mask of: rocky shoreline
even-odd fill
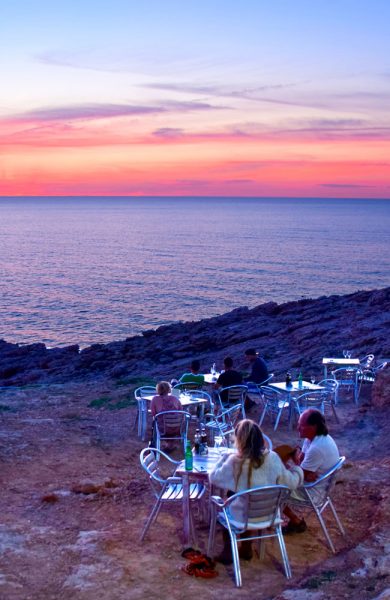
[[[77,345],[49,349],[42,343],[19,345],[0,340],[0,386],[21,386],[29,384],[62,383],[70,380],[115,379],[144,375],[155,376],[177,376],[194,356],[199,358],[205,371],[214,362],[221,364],[223,358],[228,352],[240,363],[246,346],[254,346],[264,356],[272,371],[279,375],[289,368],[320,374],[322,356],[340,356],[343,348],[348,347],[356,357],[371,353],[378,357],[390,357],[389,315],[390,311],[390,287],[381,289],[295,301],[282,304],[271,302],[253,308],[241,307],[222,315],[207,319],[163,326],[126,339],[105,344],[95,344],[82,350]]]

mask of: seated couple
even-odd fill
[[[277,452],[270,451],[266,448],[260,427],[254,422],[248,419],[241,421],[237,426],[235,431],[237,454],[224,454],[218,462],[210,476],[211,483],[227,491],[229,495],[259,486],[279,484],[288,486],[293,492],[295,498],[299,499],[299,488],[306,481],[313,481],[337,463],[339,455],[335,442],[328,434],[323,415],[317,410],[309,409],[300,416],[298,428],[300,435],[306,438],[301,451],[291,449],[285,454],[283,462]],[[294,533],[303,532],[306,528],[306,523],[293,512],[289,506],[284,511],[290,522],[283,529],[283,533]],[[224,544],[223,552],[215,559],[224,564],[230,564],[232,560],[230,538],[227,530],[223,528]],[[239,552],[241,558],[250,560],[252,556],[251,541],[242,541]],[[243,508],[238,498],[231,506],[232,515],[242,521]]]

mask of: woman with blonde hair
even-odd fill
[[[249,419],[244,419],[237,424],[235,431],[235,443],[237,452],[233,454],[225,453],[219,460],[210,476],[211,483],[220,488],[228,490],[228,495],[260,486],[278,484],[285,485],[293,490],[303,484],[303,470],[296,465],[286,468],[277,454],[266,448],[261,429],[255,422]],[[224,529],[224,548],[222,552],[216,559],[224,564],[231,564],[232,558],[229,533]],[[244,521],[245,506],[243,498],[239,498],[231,504],[231,515],[239,521]],[[251,541],[242,542],[240,550],[240,557],[248,560],[252,558]]]

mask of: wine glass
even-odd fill
[[[352,355],[352,352],[349,350],[347,350],[347,354],[346,358],[350,359]]]
[[[315,383],[316,380],[314,375],[313,374],[310,376],[310,380],[312,384],[316,384]]]
[[[343,353],[344,358],[347,358],[348,350],[344,350],[342,351]]]

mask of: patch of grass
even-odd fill
[[[130,397],[129,397],[121,399],[114,404],[110,404],[106,407],[110,410],[119,410],[125,408],[127,408],[135,404],[135,400],[134,400]]]
[[[151,385],[154,386],[156,385],[156,380],[149,377],[143,377],[138,376],[134,377],[126,377],[118,379],[115,384],[117,387],[124,386],[130,386],[128,385],[134,386],[134,388]]]
[[[0,412],[12,411],[13,410],[10,406],[6,405],[0,404]]]
[[[88,405],[88,407],[95,408],[101,408],[105,407],[111,402],[111,398],[107,396],[102,396],[91,401]]]
[[[129,395],[124,398],[117,400],[116,401],[108,396],[103,396],[93,400],[88,404],[88,407],[97,409],[118,410],[126,408],[135,404],[135,401],[132,395]]]
[[[310,589],[318,589],[323,583],[332,581],[337,577],[337,573],[334,571],[330,570],[328,571],[323,571],[319,576],[310,578],[310,579],[306,581],[305,586],[306,587]]]

